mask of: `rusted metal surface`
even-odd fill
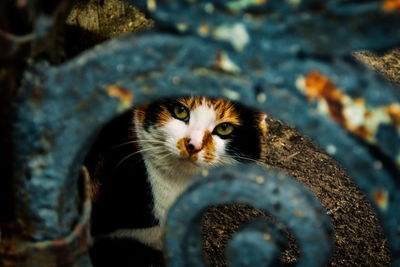
[[[318,106],[318,111],[329,116],[336,122],[352,133],[369,143],[379,146],[387,156],[392,157],[400,168],[400,102],[395,102],[382,106],[369,107],[364,99],[360,97],[354,99],[348,95],[344,94],[330,79],[317,71],[313,70],[308,73],[306,77],[299,77],[297,83],[299,88],[309,100],[317,100]]]
[[[49,241],[31,242],[17,239],[5,240],[0,240],[0,265],[6,267],[23,267],[28,266],[37,267],[41,266],[52,267],[87,266],[91,266],[89,256],[87,255],[90,239],[90,234],[89,230],[91,209],[90,188],[89,174],[84,167],[82,170],[82,184],[84,195],[80,214],[75,226],[69,234],[63,238]]]
[[[380,80],[377,76],[358,66],[341,62],[327,64],[319,61],[307,60],[274,68],[263,65],[267,70],[265,80],[253,79],[242,73],[234,75],[214,69],[221,48],[195,37],[160,34],[149,33],[141,36],[129,37],[102,45],[57,68],[41,68],[37,76],[27,77],[26,89],[41,88],[47,92],[52,92],[51,106],[60,101],[67,103],[75,103],[77,94],[81,97],[79,104],[67,104],[63,106],[57,121],[61,121],[65,132],[69,128],[68,132],[56,137],[63,141],[63,145],[57,148],[63,163],[69,162],[71,168],[80,160],[72,161],[82,150],[78,149],[89,140],[90,136],[86,129],[97,129],[120,110],[121,98],[110,95],[110,88],[124,88],[133,92],[133,106],[165,96],[197,94],[227,97],[257,107],[301,128],[305,133],[321,143],[323,147],[335,146],[334,156],[339,159],[358,183],[372,199],[377,189],[388,196],[385,210],[380,210],[388,236],[392,235],[392,249],[396,251],[398,217],[399,201],[396,186],[390,172],[383,167],[376,169],[376,163],[379,159],[372,156],[367,149],[353,139],[337,124],[314,112],[314,106],[307,103],[307,99],[300,94],[296,86],[299,77],[306,77],[309,72],[317,67],[350,84],[355,84],[364,79],[368,81],[363,88],[363,92],[374,92],[374,88],[380,87],[377,98],[375,94],[369,96],[377,101],[391,100],[390,95],[381,92],[390,92],[391,88]],[[225,50],[241,69],[247,69],[247,65],[229,50]],[[75,131],[73,120],[68,121],[64,119],[77,117],[82,131]],[[37,111],[37,106],[32,106],[26,114]],[[73,138],[71,133],[78,134],[71,142],[73,146],[65,142]],[[41,79],[32,79],[32,77],[47,77],[43,84]],[[132,56],[127,57],[128,51],[136,51]],[[72,107],[76,107],[80,114],[74,113],[75,109],[68,110]],[[64,145],[73,150],[63,151]],[[59,163],[48,167],[61,166]],[[89,68],[91,72],[81,72]],[[36,205],[31,211],[39,209]],[[19,155],[32,154],[24,152]],[[288,90],[278,90],[284,87]]]
[[[397,44],[400,34],[393,26],[398,23],[399,17],[396,7],[398,1],[386,1],[376,0],[359,2],[330,0],[325,1],[311,0],[289,1],[211,1],[198,1],[182,2],[162,0],[142,1],[127,1],[147,11],[162,29],[168,28],[176,30],[179,34],[191,34],[210,40],[214,40],[231,45],[235,50],[239,51],[252,46],[261,47],[265,50],[274,50],[278,53],[284,51],[289,54],[301,51],[317,55],[344,55],[359,49],[381,50]],[[268,40],[266,44],[261,39]]]
[[[400,41],[400,17],[394,8],[382,8],[387,4],[380,1],[357,3],[345,1],[234,1],[134,1],[145,10],[160,27],[151,32],[134,36],[129,36],[100,45],[57,67],[36,63],[30,71],[26,72],[21,92],[16,101],[16,115],[13,134],[16,141],[15,182],[19,189],[17,199],[17,216],[33,232],[29,235],[30,241],[56,240],[68,235],[78,217],[77,204],[78,194],[76,188],[80,166],[94,136],[105,123],[131,105],[137,105],[166,96],[189,95],[205,95],[229,98],[268,112],[274,116],[297,127],[304,133],[315,140],[342,164],[375,206],[380,216],[392,250],[394,264],[400,264],[400,196],[398,158],[398,105],[400,97],[398,89],[384,82],[375,74],[359,65],[346,55],[354,49],[387,49]],[[378,115],[376,125],[360,130],[354,122],[358,117],[342,111],[349,107]],[[327,107],[327,113],[318,112],[318,101]],[[288,199],[288,206],[296,206],[295,199]],[[360,136],[371,143],[367,145],[358,141]],[[387,116],[381,120],[381,111]],[[350,135],[347,128],[358,137]],[[175,253],[172,246],[168,253]]]
[[[400,1],[398,0],[384,0],[383,2],[382,9],[388,12],[399,12],[400,10]]]

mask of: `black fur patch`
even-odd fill
[[[106,239],[96,241],[89,251],[93,266],[98,267],[125,266],[149,267],[151,266],[158,267],[165,266],[162,252],[153,249],[131,239],[112,239],[114,240]]]
[[[125,114],[117,118],[106,126],[98,137],[90,154],[88,155],[85,163],[94,179],[97,179],[100,183],[100,187],[97,199],[93,203],[91,231],[93,235],[105,234],[121,228],[141,228],[154,226],[158,224],[158,220],[154,216],[152,212],[153,208],[153,198],[150,185],[147,178],[147,172],[140,152],[127,158],[126,157],[136,152],[138,148],[133,144],[123,144],[131,141],[131,131],[133,123],[133,112],[130,111]]]
[[[236,103],[234,105],[235,109],[238,113],[241,124],[240,126],[236,126],[230,137],[231,139],[227,146],[227,152],[234,157],[238,155],[242,157],[246,157],[254,160],[259,159],[261,150],[260,145],[260,137],[262,134],[259,128],[259,121],[257,117],[259,112]],[[240,162],[246,162],[246,160],[239,158],[235,158]]]
[[[144,122],[144,128],[147,132],[151,126],[155,125],[160,114],[164,108],[168,108],[167,109],[170,113],[173,112],[173,107],[178,103],[176,100],[172,99],[164,99],[150,103],[146,111]]]

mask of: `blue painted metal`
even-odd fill
[[[136,105],[162,97],[192,94],[226,97],[263,110],[297,127],[324,147],[330,145],[336,148],[334,157],[339,160],[360,187],[376,206],[389,241],[395,264],[400,264],[400,188],[398,182],[399,169],[395,158],[399,150],[387,140],[398,142],[398,138],[388,139],[386,134],[378,134],[376,148],[381,154],[370,153],[369,148],[325,115],[317,113],[315,103],[310,103],[298,89],[299,77],[306,77],[310,71],[317,70],[328,77],[348,95],[362,96],[371,107],[400,102],[399,91],[368,70],[348,58],[348,53],[356,48],[384,49],[400,42],[400,16],[396,13],[382,12],[380,1],[370,1],[364,4],[349,4],[339,1],[309,1],[269,1],[263,6],[247,6],[247,1],[234,1],[240,6],[234,6],[232,1],[185,2],[177,1],[134,1],[151,15],[161,27],[152,32],[126,37],[103,44],[58,67],[36,64],[36,68],[25,74],[23,89],[16,102],[15,139],[17,144],[15,168],[17,172],[15,180],[19,187],[17,216],[32,230],[32,240],[37,241],[57,239],[68,234],[78,216],[76,186],[79,167],[93,137],[105,123],[131,105]],[[387,194],[386,205],[379,205],[374,196],[377,191]],[[284,179],[295,192],[304,192],[295,182]],[[376,162],[384,160],[394,168],[376,168]],[[298,240],[304,240],[310,232],[300,233],[295,229]],[[388,125],[391,137],[398,135],[394,125]],[[299,218],[282,217],[290,226]],[[289,198],[287,208],[294,208],[297,204]],[[314,246],[304,241],[305,253]],[[201,241],[190,240],[191,244],[198,247]],[[318,253],[323,263],[327,254]],[[303,200],[314,207],[315,200]],[[264,202],[273,201],[267,193]],[[176,245],[168,253],[175,253]],[[304,262],[308,262],[308,256],[304,256]],[[171,219],[180,220],[179,215]]]
[[[60,183],[53,183],[54,187],[48,188],[49,192],[63,192],[65,184],[70,183],[74,173],[65,175],[66,171],[76,168],[83,150],[82,146],[88,143],[91,136],[87,129],[96,130],[116,113],[121,102],[117,99],[113,101],[107,90],[111,85],[133,91],[134,104],[138,104],[168,95],[196,94],[231,97],[264,110],[301,128],[304,132],[317,140],[322,144],[333,144],[338,148],[337,155],[353,177],[360,178],[359,185],[368,193],[379,187],[390,193],[389,208],[383,215],[386,231],[395,238],[399,218],[395,217],[400,206],[395,184],[386,169],[377,170],[372,167],[376,159],[370,156],[365,147],[361,146],[336,124],[309,110],[305,99],[289,90],[261,90],[267,94],[267,103],[257,103],[257,93],[249,88],[260,87],[260,80],[252,81],[247,75],[238,75],[234,76],[213,71],[212,67],[219,49],[207,42],[193,37],[181,37],[165,34],[154,35],[150,34],[137,37],[130,37],[117,41],[113,41],[86,53],[80,57],[56,68],[41,68],[37,77],[47,77],[45,82],[34,83],[33,77],[27,80],[30,84],[25,86],[27,96],[32,96],[38,88],[44,91],[43,95],[50,95],[48,107],[54,108],[39,113],[44,121],[50,119],[43,114],[59,115],[56,119],[59,129],[66,132],[58,135],[60,145],[55,151],[59,152],[58,161],[48,167],[58,169],[63,166],[64,172],[52,172],[63,178]],[[39,135],[28,128],[32,120],[36,123],[41,121],[31,115],[38,111],[38,107],[31,102],[27,108],[20,106],[21,114],[19,130],[26,136],[17,135],[19,139],[30,138],[32,147],[25,145],[19,153],[21,162],[36,161],[36,155],[44,149],[35,145],[34,140],[40,140]],[[312,60],[307,64],[322,67],[331,73],[339,72],[338,76],[347,80],[364,78],[373,81],[367,85],[379,84],[382,91],[391,89],[375,75],[356,69],[349,73],[351,66],[344,62],[325,64]],[[46,225],[45,221],[50,221],[50,225],[56,222],[57,210],[48,208],[49,203],[54,203],[54,198],[42,201],[21,203],[21,212],[36,217]],[[267,75],[275,83],[279,83],[280,87],[293,88],[296,74],[305,74],[308,69],[296,62],[284,64],[288,74],[282,82],[279,78],[280,69],[276,69],[277,76]],[[53,213],[51,217],[36,212],[42,208],[35,203],[40,203]],[[35,194],[30,184],[26,182],[26,187],[21,186],[21,193],[31,189],[31,194]],[[35,172],[20,167],[22,180],[24,175]],[[39,191],[35,197],[50,198],[53,194],[44,194]],[[37,229],[45,229],[44,233],[49,233],[48,227],[37,224]],[[396,250],[396,238],[392,240],[392,249]],[[332,139],[329,134],[334,132],[338,138]],[[304,114],[301,118],[291,116],[299,113]],[[61,178],[49,177],[49,181],[56,181]],[[130,57],[126,56],[131,50],[136,52]],[[59,108],[58,101],[62,101],[65,105]],[[25,208],[22,204],[31,205],[33,208]],[[340,66],[346,66],[345,70],[340,71]],[[36,148],[38,153],[27,150]],[[25,155],[32,155],[32,159],[27,159]],[[366,85],[365,90],[373,90]],[[41,107],[46,108],[42,101]],[[88,68],[92,71],[85,73]],[[28,121],[21,121],[23,117]],[[36,185],[42,187],[41,182]]]
[[[57,239],[37,241],[28,240],[24,242],[17,239],[6,242],[8,240],[1,240],[0,245],[0,264],[4,267],[24,267],[28,266],[35,267],[65,267],[92,266],[88,254],[88,248],[90,241],[90,222],[91,210],[90,187],[90,179],[86,168],[82,168],[80,183],[82,190],[80,209],[80,214],[73,227],[68,234]]]
[[[310,0],[288,1],[255,1],[249,0],[227,1],[170,1],[166,0],[150,1],[128,1],[148,12],[161,28],[173,29],[183,34],[193,34],[209,40],[222,40],[218,31],[228,26],[243,25],[246,29],[249,39],[249,45],[264,44],[264,50],[273,50],[279,53],[291,54],[300,51],[321,55],[343,55],[358,49],[381,50],[399,44],[400,34],[395,25],[399,25],[400,19],[397,10],[385,11],[383,7],[385,1],[375,0],[361,2],[330,0],[326,1]],[[224,41],[233,44],[239,42],[241,37],[232,31],[231,37]]]
[[[253,266],[257,263],[267,266],[280,266],[280,252],[287,248],[288,242],[285,231],[284,232],[271,222],[261,220],[255,220],[242,227],[240,231],[233,236],[226,249],[226,257],[229,261],[229,266]]]
[[[167,257],[170,266],[205,266],[202,254],[202,239],[201,225],[202,215],[209,206],[236,203],[247,204],[265,211],[269,213],[281,223],[287,226],[295,236],[301,251],[298,266],[323,266],[327,263],[332,246],[332,230],[329,218],[324,209],[311,192],[307,190],[292,178],[276,171],[255,165],[235,165],[228,168],[221,168],[213,170],[209,173],[210,178],[198,177],[196,183],[192,184],[172,207],[168,214],[166,234]],[[227,250],[228,257],[227,261],[235,266],[265,266],[269,262],[273,266],[279,262],[279,253],[285,244],[283,233],[270,237],[280,231],[279,225],[274,225],[275,229],[268,225],[264,225],[254,221],[251,227],[246,227],[233,238]]]

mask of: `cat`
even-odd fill
[[[94,238],[94,244],[90,252],[94,266],[103,266],[119,264],[125,266],[152,266],[163,265],[162,252],[163,246],[162,237],[168,211],[172,204],[186,188],[195,176],[204,170],[219,166],[258,160],[263,153],[267,128],[265,119],[267,114],[224,99],[197,96],[172,99],[164,99],[137,107],[114,120],[102,130],[86,160],[86,164],[92,176],[92,191],[93,205],[91,231]]]

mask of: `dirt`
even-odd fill
[[[391,82],[396,85],[400,85],[400,48],[396,48],[386,52],[382,54],[378,54],[368,51],[363,51],[355,52],[354,55],[358,60],[362,62],[369,67],[379,73],[385,78]]]
[[[387,247],[387,243],[375,213],[363,194],[356,187],[342,168],[309,139],[277,120],[269,117],[268,121],[269,131],[267,138],[269,144],[267,154],[263,160],[268,165],[281,170],[293,176],[313,191],[326,209],[333,222],[335,241],[335,248],[329,263],[330,266],[390,266],[390,253]],[[239,229],[242,224],[254,218],[268,216],[259,210],[241,206],[231,206],[227,207],[213,208],[205,215],[204,226],[204,247],[206,255],[213,266],[225,266],[223,250],[232,234]],[[298,260],[299,252],[292,238],[290,248],[282,253],[281,259],[284,263],[293,264]]]

